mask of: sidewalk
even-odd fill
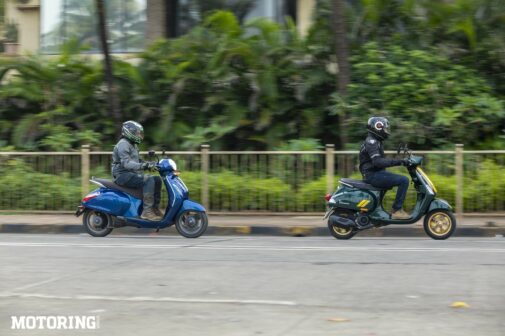
[[[329,236],[329,231],[322,216],[305,216],[301,214],[296,216],[281,216],[245,215],[239,216],[209,215],[209,227],[205,235],[253,235],[298,236]],[[0,233],[60,233],[75,234],[84,232],[82,225],[82,217],[77,218],[72,215],[28,214],[0,214]],[[458,226],[454,236],[481,237],[493,237],[497,235],[505,236],[505,217],[472,217],[464,218]],[[422,220],[412,225],[393,225],[382,228],[363,231],[358,236],[386,236],[411,237],[426,236],[422,226]],[[113,234],[154,234],[155,230],[126,227],[113,230]],[[175,227],[163,229],[157,234],[177,234]]]

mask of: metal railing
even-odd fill
[[[206,208],[213,212],[312,213],[324,211],[324,193],[334,191],[339,177],[350,177],[359,178],[357,151],[335,151],[333,145],[327,145],[323,151],[212,151],[208,145],[203,145],[200,151],[176,152],[166,152],[176,161],[193,199],[203,203]],[[0,211],[72,211],[79,202],[80,198],[95,186],[88,183],[91,176],[110,177],[111,152],[93,151],[86,145],[76,152],[0,152]],[[425,156],[424,166],[439,189],[439,196],[448,200],[455,208],[458,216],[471,212],[505,213],[505,150],[481,151],[465,151],[462,145],[456,145],[454,150],[436,151],[418,151],[414,153]],[[415,191],[410,187],[407,203],[415,201]],[[406,174],[405,169],[395,167],[394,172]],[[146,152],[141,152],[147,161]],[[392,199],[394,192],[387,196]]]

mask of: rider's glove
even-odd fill
[[[412,164],[412,162],[407,158],[401,160],[401,165],[408,167],[410,167]]]
[[[145,170],[150,170],[152,171],[157,169],[156,163],[154,162],[145,162],[144,164],[143,162],[142,169]]]

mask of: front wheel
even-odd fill
[[[430,212],[425,216],[424,221],[424,229],[427,235],[436,240],[444,240],[448,238],[452,235],[456,228],[456,220],[452,212],[445,210],[441,209],[437,209]]]
[[[197,238],[201,236],[206,230],[208,225],[208,218],[205,212],[195,211],[189,210],[181,213],[176,220],[176,228],[179,233],[183,236],[187,238]]]
[[[86,209],[84,213],[83,220],[83,224],[85,228],[86,232],[95,237],[104,237],[111,233],[113,229],[108,227],[111,219],[109,215],[99,212],[87,209]]]

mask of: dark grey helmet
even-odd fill
[[[368,131],[378,137],[379,139],[384,140],[388,138],[390,134],[390,125],[388,119],[384,117],[372,117],[368,119],[367,127]]]
[[[144,130],[142,125],[141,124],[134,121],[127,121],[123,123],[122,128],[122,136],[133,143],[140,144],[144,138]]]

